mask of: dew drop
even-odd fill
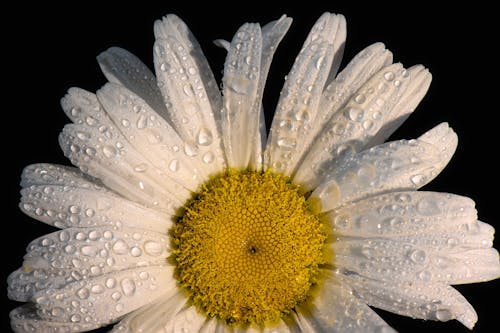
[[[213,136],[210,130],[205,128],[203,128],[198,132],[197,139],[197,143],[200,145],[204,146],[208,146],[212,143],[213,139]]]
[[[208,164],[212,163],[215,159],[215,155],[211,152],[209,151],[203,155],[202,159],[204,163]]]
[[[68,231],[64,230],[60,232],[58,236],[60,241],[62,242],[66,242],[70,239],[70,235]]]
[[[105,282],[106,287],[110,289],[114,288],[116,285],[116,279],[112,278],[108,278]]]
[[[121,303],[119,303],[115,306],[115,310],[118,312],[119,312],[123,311],[124,307],[125,306]]]
[[[111,145],[105,145],[102,150],[104,155],[109,158],[110,158],[114,157],[117,153],[117,152],[116,148]]]
[[[389,71],[384,74],[384,78],[388,81],[393,81],[395,78],[395,74],[392,72]]]
[[[288,149],[290,150],[296,147],[296,140],[293,138],[282,137],[277,140],[277,145],[282,148],[284,149]]]
[[[414,250],[410,252],[410,259],[414,262],[418,264],[424,263],[426,259],[426,253],[422,250]]]
[[[140,163],[142,164],[137,165],[134,167],[134,171],[137,172],[141,173],[147,171],[148,167],[149,166],[145,163]]]
[[[184,148],[184,152],[187,156],[192,157],[196,156],[198,153],[198,147],[195,146],[188,143],[185,143]]]
[[[127,119],[122,119],[121,122],[122,126],[125,127],[129,127],[130,125],[130,121]]]
[[[127,243],[120,239],[116,241],[112,247],[112,250],[117,254],[124,254],[128,253],[128,247]]]
[[[104,290],[105,290],[103,286],[99,284],[97,284],[91,287],[91,292],[95,294],[99,294],[104,292]]]
[[[144,249],[146,253],[152,256],[160,256],[163,251],[161,244],[157,242],[153,241],[147,241],[144,245]]]
[[[111,298],[116,301],[119,301],[117,300],[121,299],[122,295],[120,292],[114,292],[113,294],[112,292]]]
[[[147,125],[147,117],[143,114],[141,114],[137,120],[136,125],[138,129],[144,129]]]
[[[130,254],[134,257],[138,257],[142,254],[142,250],[140,248],[136,247],[132,247],[130,250]]]
[[[81,253],[86,256],[92,256],[92,257],[96,256],[98,251],[96,247],[94,246],[88,245],[81,247]]]
[[[356,95],[355,99],[354,99],[356,103],[361,104],[363,104],[366,100],[366,99],[365,95],[361,94],[357,94],[359,95]]]
[[[88,289],[84,287],[84,288],[79,289],[77,292],[77,296],[81,299],[87,299],[89,297],[90,293]]]
[[[422,186],[425,181],[425,176],[421,174],[419,174],[412,176],[411,179],[410,179],[413,184],[417,186]]]
[[[180,166],[180,164],[178,160],[176,159],[172,159],[174,160],[171,160],[168,167],[169,167],[169,170],[173,172],[177,172],[179,170]]]
[[[81,316],[79,314],[75,314],[70,317],[71,322],[76,323],[81,321]]]
[[[430,216],[439,214],[441,211],[436,201],[431,198],[428,198],[424,197],[417,203],[417,207],[416,207],[418,212],[423,215]]]
[[[335,226],[341,229],[345,229],[348,228],[351,222],[351,217],[348,215],[337,215],[334,220],[334,222]]]
[[[362,109],[354,108],[349,108],[347,111],[348,117],[353,121],[362,121],[364,118],[364,112]]]
[[[135,292],[136,288],[135,283],[132,279],[126,278],[121,281],[121,287],[122,291],[125,296],[132,296]]]

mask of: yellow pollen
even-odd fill
[[[292,183],[288,177],[267,172],[239,171],[231,170],[203,184],[202,188],[184,207],[183,213],[171,231],[174,250],[172,258],[175,262],[177,279],[194,305],[209,316],[218,318],[228,323],[242,326],[254,324],[261,325],[274,323],[291,312],[297,305],[304,302],[310,294],[311,287],[317,283],[319,265],[324,263],[323,251],[325,238],[319,218],[312,213],[298,187]]]

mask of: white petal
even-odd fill
[[[159,297],[173,289],[177,289],[173,275],[173,268],[166,266],[151,266],[124,270],[96,277],[70,283],[60,289],[49,289],[37,293],[34,297],[38,315],[45,320],[75,322],[75,320],[91,323],[98,327],[114,322],[124,315],[144,305],[152,302]],[[114,280],[113,284],[109,283],[110,279]]]
[[[79,166],[81,170],[102,180],[104,184],[131,200],[139,202],[148,207],[156,207],[171,215],[190,195],[188,191],[177,184],[169,181],[160,171],[152,166],[147,160],[128,144],[114,128],[107,128],[104,133],[95,128],[91,128],[81,125],[70,124],[65,126],[59,137],[60,147],[73,164]],[[103,146],[102,142],[107,142]]]
[[[386,333],[395,332],[392,328],[385,323],[376,313],[365,304],[353,296],[351,290],[345,285],[341,285],[332,278],[328,278],[321,287],[322,288],[314,298],[311,305],[299,310],[296,321],[299,327],[301,332],[322,332],[345,333],[355,333],[373,332]]]
[[[222,99],[219,89],[207,60],[203,53],[199,44],[194,36],[185,23],[178,17],[175,15],[171,14],[164,17],[162,21],[156,21],[154,25],[154,31],[156,39],[167,39],[167,36],[173,36],[186,50],[186,52],[197,67],[199,77],[211,105],[217,124],[218,122],[218,112],[222,107]],[[221,132],[220,127],[218,131],[219,135]]]
[[[194,59],[190,56],[189,51],[182,43],[172,36],[166,36],[165,39],[157,39],[154,46],[155,66],[159,83],[172,125],[184,141],[200,150],[199,155],[210,153],[212,155],[211,162],[201,164],[210,175],[221,170],[224,163],[224,157],[221,150],[220,136],[215,122],[214,113],[201,79]]]
[[[134,93],[139,96],[145,101],[159,114],[164,117],[166,116],[166,109],[154,75],[151,71],[141,60],[131,53],[124,49],[117,47],[112,47],[98,55],[97,59],[104,74],[109,81],[123,86]]]
[[[139,228],[164,233],[170,228],[172,221],[161,213],[120,197],[110,192],[104,192],[91,189],[80,188],[67,185],[32,185],[22,189],[20,207],[23,212],[36,219],[59,228],[108,226],[113,227],[122,226]]]
[[[167,178],[163,171],[153,167],[146,158],[136,151],[119,131],[114,123],[105,112],[95,95],[80,89],[72,88],[61,101],[64,111],[76,125],[66,125],[59,138],[60,145],[67,157],[84,172],[101,179],[106,185],[122,195],[132,200],[137,201],[149,207],[153,207],[163,210],[170,214],[189,196],[189,192]],[[157,133],[150,138],[155,142],[164,138]],[[177,161],[174,165],[176,170],[180,167]]]
[[[70,321],[70,322],[51,321],[42,319],[38,316],[36,308],[31,304],[26,304],[14,309],[10,313],[11,326],[14,332],[19,333],[48,332],[60,333],[67,332],[78,332],[89,331],[96,327],[93,323],[77,322]]]
[[[119,231],[105,227],[97,228],[70,228],[43,236],[31,242],[27,248],[27,253],[24,258],[23,268],[12,273],[8,278],[9,285],[8,289],[10,298],[22,301],[28,301],[37,291],[53,288],[59,288],[70,283],[125,269],[148,265],[158,265],[163,264],[170,252],[169,240],[166,235],[134,228],[123,228]]]
[[[292,19],[283,15],[280,19],[271,22],[262,27],[262,53],[258,89],[257,94],[260,101],[263,95],[266,80],[274,53],[279,44],[291,25]],[[254,151],[250,161],[250,168],[256,170],[261,170],[262,168],[263,156],[262,156],[267,140],[267,131],[265,121],[264,110],[261,104],[258,126],[259,130],[257,134],[253,139],[253,143],[249,143],[252,145]],[[247,138],[251,141],[252,141],[252,138]]]
[[[151,304],[131,314],[115,326],[111,332],[130,333],[138,333],[142,332],[155,333],[186,332],[197,332],[204,322],[205,318],[197,313],[195,308],[186,304],[187,299],[181,291],[177,290],[173,291],[163,296]]]
[[[335,113],[325,125],[312,145],[294,178],[297,182],[305,185],[308,189],[312,189],[320,183],[328,173],[330,164],[347,149],[357,152],[363,150],[386,122],[397,101],[404,97],[412,75],[399,64],[393,64],[382,69],[363,85],[347,102],[342,109]],[[397,86],[392,82],[398,82]]]
[[[386,50],[384,44],[380,43],[376,43],[367,47],[357,54],[339,74],[335,80],[326,86],[320,101],[319,111],[320,117],[319,116],[313,125],[318,132],[331,117],[334,114],[344,106],[348,99],[352,97],[354,93],[382,68],[391,64],[392,60],[392,53],[388,50]]]
[[[420,65],[408,69],[410,77],[410,83],[405,93],[396,103],[394,107],[386,118],[385,123],[374,138],[370,141],[369,146],[373,146],[385,142],[390,136],[410,115],[416,108],[427,92],[432,80],[432,76],[427,69]]]
[[[332,223],[334,233],[342,236],[361,237],[365,238],[372,237],[390,237],[414,235],[420,233],[430,233],[434,231],[447,231],[477,220],[477,214],[474,203],[471,199],[453,194],[421,191],[407,191],[379,195],[344,205],[327,213],[328,217]]]
[[[256,143],[253,139],[258,137],[261,106],[261,101],[258,95],[262,49],[262,35],[259,25],[246,23],[240,28],[233,39],[225,63],[223,82],[224,86],[223,93],[223,107],[221,121],[222,135],[225,152],[229,167],[244,169],[248,167],[251,159],[255,155],[254,148],[261,146],[260,142]]]
[[[334,265],[359,274],[365,277],[387,281],[399,281],[442,282],[453,284],[481,282],[497,278],[500,274],[500,263],[497,251],[488,245],[482,243],[488,235],[483,231],[478,231],[478,234],[463,231],[451,232],[445,233],[418,234],[411,236],[392,238],[366,238],[338,237],[331,247],[334,254]]]
[[[203,140],[203,146],[196,143],[187,143],[181,139],[174,129],[142,100],[122,86],[111,84],[107,84],[97,92],[97,96],[109,116],[114,122],[117,128],[134,148],[145,158],[145,162],[149,161],[152,165],[166,175],[171,183],[176,183],[192,191],[196,191],[201,183],[208,177],[210,171],[206,170],[208,164],[202,162],[201,156],[208,151],[216,150],[213,145],[213,133],[208,130],[198,133]],[[146,167],[147,163],[135,167],[136,171],[147,173]],[[220,167],[215,158],[215,152],[211,152],[214,157],[213,167]],[[220,163],[222,157],[218,156]]]
[[[28,166],[24,168],[21,177],[21,187],[28,187],[34,185],[52,185],[69,186],[79,188],[92,190],[97,192],[110,193],[107,189],[103,187],[101,181],[88,175],[83,173],[76,168],[54,164],[40,163],[36,163]]]
[[[379,308],[409,317],[434,320],[446,321],[456,319],[471,330],[477,320],[477,315],[473,308],[461,294],[451,287],[447,285],[439,283],[424,283],[415,281],[409,282],[384,282],[365,278],[352,274],[344,277],[345,282],[351,286],[359,297],[370,305]]]
[[[337,43],[336,38],[345,38],[345,21],[344,16],[325,13],[317,22],[312,29],[290,72],[284,85],[273,121],[265,155],[265,162],[266,166],[284,174],[289,175],[293,173],[297,163],[315,134],[311,132],[311,126],[317,117],[318,106],[321,96],[334,56],[337,51],[334,47]]]
[[[447,124],[443,123],[432,129],[416,140],[401,140],[380,145],[356,154],[345,154],[343,158],[336,160],[329,168],[328,180],[323,183],[314,190],[311,197],[318,201],[321,211],[327,211],[335,208],[345,203],[392,191],[400,191],[417,189],[431,181],[446,166],[457,146],[457,136]]]

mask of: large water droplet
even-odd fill
[[[422,250],[412,250],[409,255],[411,260],[416,263],[419,264],[421,264],[425,262],[426,258],[426,253]]]
[[[184,151],[187,156],[192,157],[196,156],[198,153],[198,147],[197,147],[194,145],[187,143],[185,143],[184,147]]]
[[[436,319],[440,320],[441,321],[448,321],[454,318],[453,314],[447,309],[440,309],[436,311],[435,314]]]
[[[87,299],[89,297],[90,293],[88,289],[84,287],[84,288],[79,289],[77,292],[77,296],[81,299]]]
[[[171,160],[168,167],[170,171],[175,172],[177,172],[178,171],[180,167],[180,162],[176,159],[172,159],[174,160]]]
[[[277,141],[277,145],[282,148],[290,150],[295,148],[297,143],[296,144],[296,140],[294,138],[280,137]]]
[[[91,292],[95,294],[99,294],[104,292],[104,290],[105,290],[103,286],[99,284],[97,284],[91,287]]]
[[[140,248],[136,247],[132,247],[130,250],[130,254],[134,257],[138,257],[142,254],[142,250]]]
[[[389,72],[384,73],[384,78],[388,81],[393,81],[395,78],[395,74],[393,72],[387,71]]]
[[[135,289],[136,289],[135,283],[132,279],[126,278],[121,281],[121,287],[122,291],[125,296],[131,296],[135,293]]]
[[[116,285],[116,279],[112,278],[108,278],[105,283],[106,287],[110,289],[114,288]]]
[[[348,215],[337,215],[334,220],[334,225],[340,229],[344,229],[348,228],[351,222],[351,217]]]
[[[352,107],[347,110],[347,114],[350,120],[351,119],[353,121],[362,121],[364,118],[364,112],[362,109],[356,108],[352,108]]]
[[[128,246],[126,242],[120,239],[116,241],[112,247],[112,250],[117,254],[126,254],[128,251]]]
[[[103,150],[103,154],[107,157],[110,158],[114,157],[117,153],[117,152],[116,148],[111,145],[105,145],[102,150]]]
[[[204,163],[208,164],[212,163],[215,159],[215,155],[210,151],[203,155],[202,159]]]
[[[197,139],[197,143],[200,145],[204,146],[208,146],[212,143],[213,139],[213,136],[210,130],[205,128],[203,128],[198,132]]]
[[[153,241],[147,241],[144,245],[144,249],[146,253],[152,256],[160,256],[163,251],[161,244],[157,242]]]
[[[94,246],[88,245],[81,247],[81,253],[86,256],[90,256],[93,257],[97,255],[98,249]]]

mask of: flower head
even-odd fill
[[[324,13],[312,28],[285,82],[267,138],[261,98],[273,54],[292,21],[286,16],[265,25],[244,23],[231,41],[216,41],[228,51],[221,93],[196,38],[179,18],[172,14],[155,23],[154,74],[137,58],[121,48],[111,48],[97,57],[108,83],[95,94],[72,87],[60,104],[73,123],[65,126],[60,136],[60,146],[76,168],[50,164],[26,166],[22,176],[21,209],[28,215],[61,229],[31,242],[21,268],[9,275],[9,298],[27,303],[11,312],[11,325],[16,332],[81,332],[118,322],[112,332],[215,332],[257,330],[265,332],[393,332],[369,305],[410,317],[444,321],[456,319],[471,329],[478,318],[472,306],[450,285],[486,281],[500,277],[499,253],[492,246],[494,228],[478,220],[473,200],[453,194],[416,191],[437,176],[451,158],[457,145],[457,136],[445,122],[414,139],[383,143],[417,107],[429,87],[432,75],[421,65],[405,69],[380,42],[365,48],[338,74],[347,29],[343,15]]]

